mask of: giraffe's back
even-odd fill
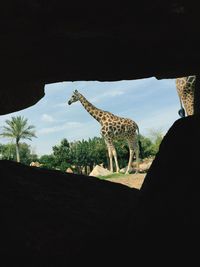
[[[130,139],[135,137],[136,131],[138,128],[137,124],[132,120],[131,119],[114,116],[113,120],[107,121],[104,122],[102,126],[101,132],[104,137],[108,137],[114,139]]]

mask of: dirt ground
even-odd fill
[[[122,176],[124,177],[112,178],[106,180],[108,180],[114,182],[123,184],[132,188],[135,188],[140,189],[145,178],[146,174],[147,173],[139,173],[137,174],[133,174],[127,175],[127,177]]]

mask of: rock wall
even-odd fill
[[[143,0],[134,2],[134,6],[127,3],[112,1],[102,2],[96,6],[92,1],[58,1],[53,0],[45,1],[32,0],[26,1],[16,1],[2,1],[0,10],[1,38],[0,46],[1,62],[0,60],[1,78],[0,99],[0,114],[4,114],[25,108],[36,103],[44,94],[44,84],[65,81],[86,80],[115,81],[123,79],[135,79],[155,76],[160,79],[178,77],[187,75],[198,74],[200,67],[200,55],[199,51],[200,43],[199,37],[200,33],[200,20],[198,2],[174,0],[154,1]]]

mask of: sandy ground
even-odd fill
[[[146,174],[147,173],[142,174],[141,173],[137,174],[133,174],[129,175],[126,177],[122,176],[124,177],[112,178],[106,180],[108,180],[114,182],[123,184],[132,188],[135,188],[140,189],[145,178]]]

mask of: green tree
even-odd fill
[[[158,151],[162,140],[163,138],[163,134],[161,130],[157,130],[151,129],[150,132],[150,138],[152,141],[153,145],[152,150],[154,155],[157,154]]]
[[[147,137],[140,135],[139,140],[140,138],[142,153],[141,159],[143,159],[149,157],[155,157],[159,149],[161,141],[162,141],[163,137],[163,135],[161,131],[159,130],[150,130],[150,132],[149,137]]]
[[[9,143],[7,144],[1,144],[1,159],[14,160],[15,154],[15,145],[13,143]]]
[[[60,144],[55,146],[53,146],[53,154],[55,158],[56,166],[58,168],[63,171],[64,171],[69,167],[73,169],[75,173],[82,173],[83,168],[85,169],[85,173],[89,172],[88,171],[88,166],[91,171],[93,169],[94,165],[102,163],[106,164],[104,163],[107,161],[105,143],[103,139],[102,138],[94,137],[93,139],[85,140],[70,142],[70,143],[65,139],[61,140]]]
[[[31,165],[29,164],[33,161],[34,162],[38,161],[38,156],[35,154],[30,151],[32,151],[31,146],[23,142],[24,143],[20,143],[20,148],[19,152],[20,158],[20,162],[25,164],[27,165]],[[13,153],[14,155],[16,154],[14,153]],[[15,159],[16,161],[16,156]]]
[[[57,168],[56,159],[54,155],[50,154],[51,155],[43,155],[39,158],[39,162],[43,164],[42,168],[43,167],[44,168],[51,169],[55,169]]]
[[[70,142],[66,139],[62,139],[59,145],[53,146],[53,154],[51,158],[51,167],[52,165],[56,168],[64,172],[68,167],[72,168],[75,173],[81,173],[84,169],[84,173],[88,174],[88,171],[91,171],[95,165],[103,163],[104,168],[108,168],[109,161],[107,148],[104,139],[100,137],[93,137],[85,140]],[[157,133],[157,135],[154,134],[154,139],[153,141],[149,138],[140,135],[140,139],[142,150],[140,157],[142,159],[148,157],[153,156],[157,153],[162,136]],[[129,157],[129,150],[127,142],[123,140],[115,141],[115,146],[117,151],[118,159],[120,167],[123,167],[127,165]],[[42,158],[40,162],[44,163]]]
[[[60,144],[52,147],[54,159],[54,166],[62,171],[64,171],[69,167],[70,167],[73,162],[71,158],[70,151],[70,145],[71,145],[66,138],[65,138],[61,140]]]
[[[141,149],[142,150],[141,153],[142,156],[141,157],[140,155],[141,159],[150,157],[151,156],[155,156],[155,153],[154,144],[150,138],[142,136],[143,135],[140,135]]]
[[[17,162],[20,162],[20,156],[19,149],[20,145],[19,143],[21,139],[25,139],[32,140],[32,137],[36,137],[35,132],[35,126],[31,125],[28,125],[28,120],[25,118],[21,116],[16,116],[18,117],[12,117],[11,120],[7,120],[5,121],[6,125],[4,126],[2,131],[0,134],[0,136],[12,139],[13,140],[14,139],[15,140],[16,156]]]
[[[118,141],[114,141],[115,146],[117,153],[118,161],[120,168],[122,168],[126,166],[127,166],[129,158],[129,148],[127,142],[124,140],[116,140]]]
[[[103,138],[99,137],[94,137],[92,138],[93,139],[89,138],[88,143],[88,149],[89,147],[88,155],[89,159],[88,166],[90,166],[90,170],[92,170],[94,166],[98,164],[102,164],[103,162],[104,167],[107,167],[108,165],[109,160],[108,159],[108,154],[105,142]]]
[[[19,152],[20,156],[20,162],[24,164],[28,165],[33,161],[38,161],[38,156],[35,154],[31,153],[31,149],[30,145],[29,145],[25,143],[20,143],[20,148]],[[11,143],[7,143],[9,144],[1,144],[0,147],[1,159],[13,160],[16,161],[16,152],[15,144]]]
[[[76,166],[76,170],[79,174],[80,173],[84,170],[84,174],[89,174],[88,171],[92,171],[93,167],[98,164],[102,164],[102,162],[105,168],[107,165],[107,151],[105,143],[103,139],[98,137],[93,137],[95,138],[90,138],[87,140],[78,141],[74,142],[70,145],[70,154],[71,162]]]
[[[76,167],[74,171],[78,173],[82,173],[82,169],[85,165],[86,164],[88,155],[87,156],[88,151],[86,147],[87,143],[86,145],[83,140],[81,141],[76,141],[70,144],[69,155],[69,162]]]

